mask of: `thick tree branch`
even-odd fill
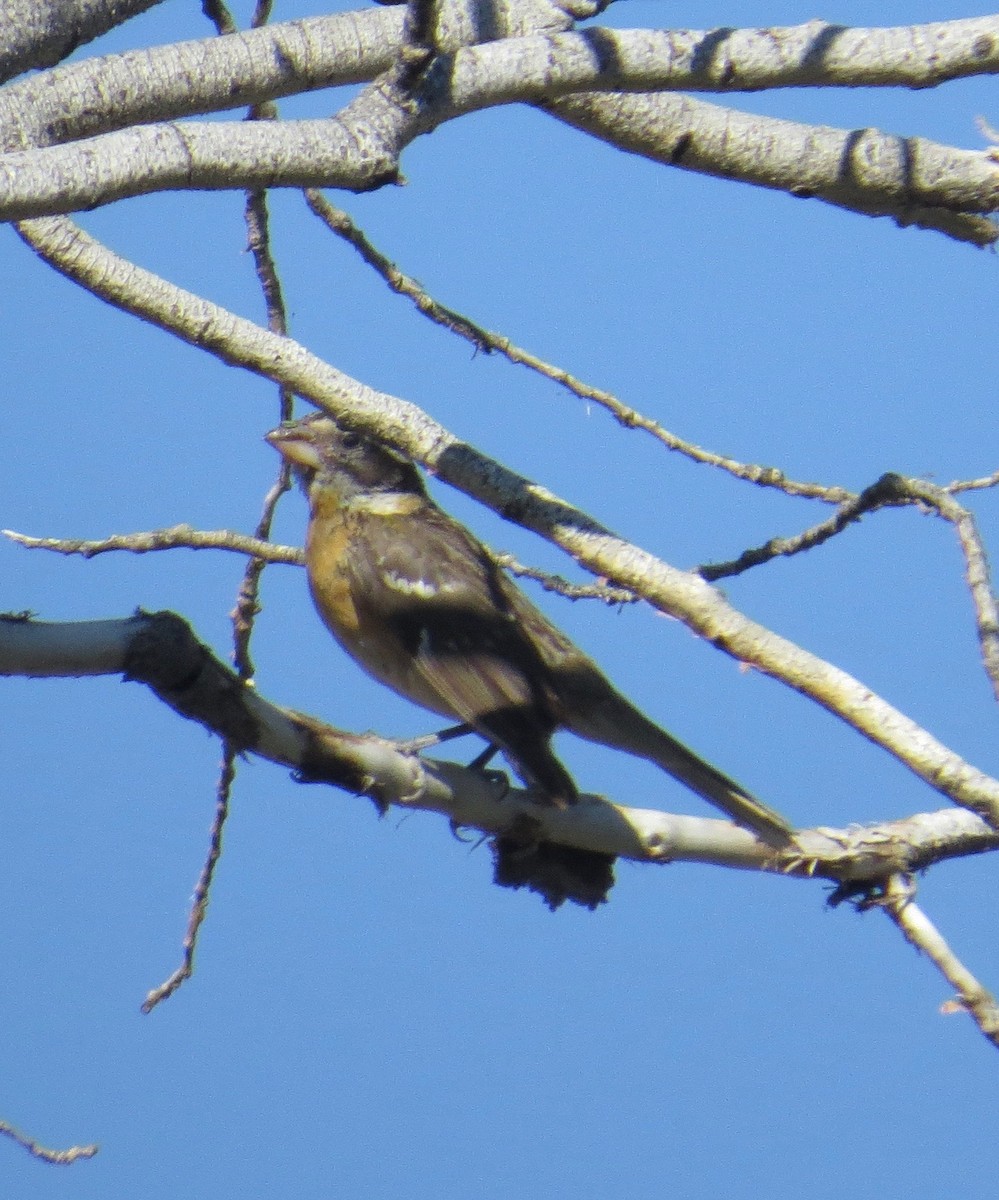
[[[52,624],[21,617],[0,618],[0,676],[55,677],[118,674],[143,683],[180,715],[196,721],[241,751],[296,770],[311,782],[324,782],[371,798],[382,811],[391,804],[441,813],[457,824],[496,834],[528,819],[543,839],[651,862],[694,857],[756,870],[774,863],[772,849],[745,829],[715,818],[680,817],[651,810],[625,809],[592,795],[568,812],[534,802],[535,794],[508,786],[474,769],[416,756],[407,746],[373,734],[357,735],[337,730],[309,716],[271,704],[196,640],[185,622],[172,613],[140,614],[128,619]],[[788,872],[816,873],[800,866],[797,851]],[[820,843],[813,841],[808,860]]]
[[[319,89],[369,82],[390,68],[403,48],[404,8],[374,8],[272,25],[229,35],[92,58],[31,77],[0,91],[0,144],[11,150],[71,141],[142,124],[228,110]],[[438,44],[448,52],[485,37],[498,38],[566,29],[571,21],[559,7],[542,0],[520,0],[514,5],[489,4],[489,19],[484,19],[485,6],[475,0],[450,0],[438,6]]]
[[[814,198],[866,216],[891,216],[898,225],[931,229],[979,246],[993,245],[999,236],[995,223],[983,216],[999,208],[999,164],[986,152],[960,150],[916,138],[902,138],[872,130],[848,130],[814,126],[741,112],[681,96],[593,95],[546,102],[542,107],[564,121],[618,147],[667,165],[783,191],[798,198]]]
[[[158,4],[162,0],[0,0],[0,83],[24,71],[52,66],[65,58],[79,46],[89,42],[134,16]]]
[[[785,28],[699,31],[590,29],[571,33],[567,15],[543,1],[492,6],[492,24],[483,24],[473,5],[450,0],[435,6],[440,16],[432,40],[443,56],[434,70],[438,86],[446,86],[457,108],[591,90],[732,92],[804,86],[932,86],[950,79],[999,72],[999,18],[992,16],[913,26],[850,29],[817,21]],[[403,45],[404,7],[391,6],[276,24],[226,37],[178,43],[142,51],[98,57],[35,76],[0,93],[0,141],[9,146],[47,144],[90,136],[131,125],[233,108],[325,87],[370,81],[393,65]]]
[[[308,19],[235,34],[89,59],[35,76],[0,91],[0,143],[12,149],[71,141],[142,124],[231,109],[316,89],[370,81],[392,64],[401,41],[402,13],[394,8]]]
[[[157,191],[224,190],[319,184],[364,192],[398,181],[398,155],[395,146],[383,143],[376,125],[320,120],[313,121],[205,124],[161,124],[142,126],[38,151],[15,152],[0,157],[0,221],[71,212]]]
[[[312,717],[273,705],[208,652],[180,618],[171,613],[141,614],[127,619],[53,624],[21,617],[0,619],[0,674],[42,677],[120,674],[143,683],[180,715],[196,721],[240,750],[299,771],[306,778],[370,797],[381,809],[391,804],[444,814],[455,824],[495,834],[527,819],[542,839],[651,863],[685,861],[772,872],[799,878],[825,877],[855,889],[882,883],[893,873],[909,874],[950,858],[976,854],[999,847],[999,833],[973,814],[951,809],[873,826],[799,831],[791,848],[777,853],[747,830],[716,818],[691,817],[614,804],[598,796],[584,796],[580,804],[564,811],[535,803],[531,792],[505,786],[473,769],[416,755],[405,745],[371,734],[361,736],[337,730]]]
[[[223,124],[154,124],[123,130],[128,104],[117,103],[111,132],[56,147],[48,143],[71,136],[64,123],[58,135],[45,125],[43,138],[28,138],[32,112],[22,104],[15,127],[0,123],[6,146],[44,140],[46,148],[18,150],[0,159],[0,218],[10,220],[75,211],[158,190],[310,185],[366,190],[397,179],[401,152],[414,139],[459,116],[500,103],[536,102],[566,121],[620,147],[667,164],[812,197],[867,215],[885,215],[983,246],[997,237],[995,226],[977,215],[999,207],[999,167],[988,153],[958,150],[916,138],[901,138],[868,130],[837,130],[760,117],[665,95],[625,96],[618,91],[687,88],[728,91],[814,83],[820,64],[831,62],[829,83],[846,82],[848,31],[814,24],[791,31],[720,35],[598,30],[520,37],[469,47],[438,58],[416,84],[405,73],[396,80],[403,90],[371,88],[336,117],[325,121],[273,122],[252,131]],[[964,22],[958,37],[950,26],[930,26],[924,44],[944,44],[943,76],[953,76],[959,58],[970,74],[996,71],[998,41],[986,25]],[[223,76],[219,81],[221,104],[264,99]],[[901,60],[912,62],[912,29],[895,38]],[[178,95],[179,112],[192,112],[190,95]],[[876,76],[875,60],[855,52]],[[141,94],[132,89],[134,107],[142,109]],[[298,58],[309,59],[305,46],[297,45]],[[615,93],[609,96],[578,94],[597,90]],[[259,37],[281,26],[240,36]],[[150,77],[148,61],[137,75]]]

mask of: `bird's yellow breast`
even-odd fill
[[[349,642],[358,632],[359,620],[350,580],[344,567],[351,534],[350,525],[340,514],[319,514],[315,515],[309,526],[306,549],[309,584],[316,607],[333,634],[342,642]]]
[[[397,630],[381,615],[376,597],[365,594],[356,570],[358,554],[366,544],[365,527],[368,522],[410,515],[425,503],[418,497],[372,497],[381,502],[379,507],[351,505],[325,509],[315,505],[307,539],[306,554],[310,589],[317,609],[327,627],[348,654],[370,674],[412,701],[457,720],[451,706],[414,666],[412,651],[400,641]],[[389,506],[388,500],[405,502]]]

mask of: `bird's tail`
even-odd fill
[[[785,846],[793,835],[793,830],[784,818],[654,723],[608,684],[606,694],[574,707],[567,725],[577,735],[650,761],[731,817],[737,823],[751,829],[775,848]]]

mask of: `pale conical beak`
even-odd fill
[[[307,428],[302,428],[301,422],[279,427],[265,434],[265,438],[290,464],[318,471],[321,465],[321,457]]]

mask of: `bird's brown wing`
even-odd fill
[[[377,619],[403,652],[409,678],[387,681],[410,699],[469,724],[504,750],[528,779],[556,798],[572,801],[577,793],[571,778],[550,750],[549,739],[558,722],[551,708],[546,666],[513,605],[505,578],[475,539],[441,511],[429,505],[413,517],[369,517],[362,552],[350,555],[349,570],[356,607],[363,624]]]

